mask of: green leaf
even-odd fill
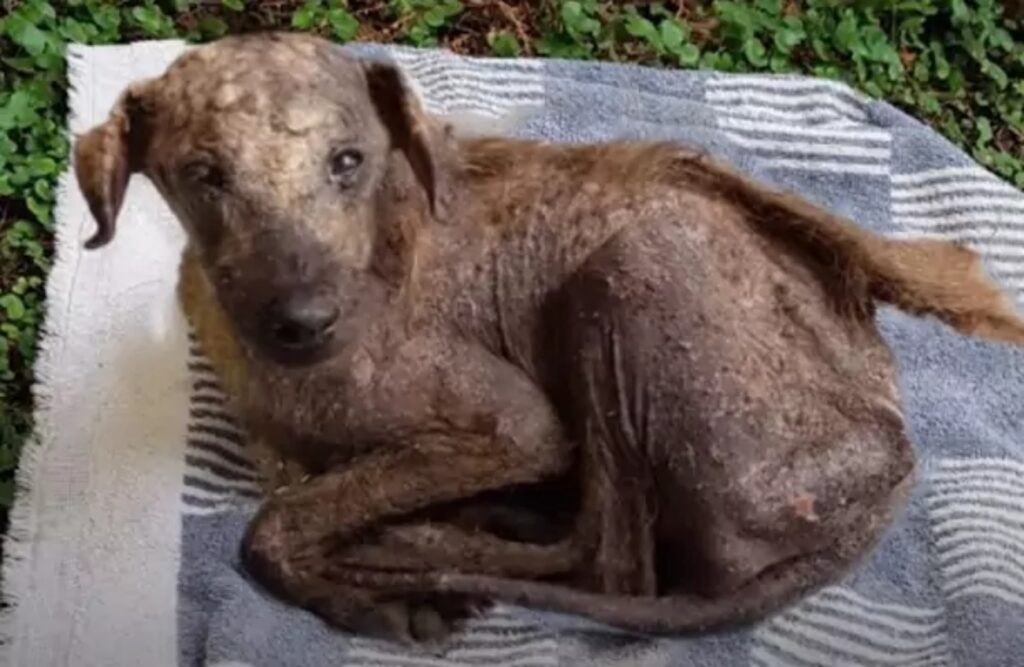
[[[9,97],[6,103],[0,106],[0,129],[5,129],[23,126],[33,122],[37,117],[34,107],[32,97],[26,90],[17,90]]]
[[[561,16],[566,29],[571,33],[576,33],[589,36],[596,36],[600,30],[600,23],[591,17],[584,9],[580,2],[570,1],[562,4]]]
[[[487,37],[489,46],[494,54],[500,57],[516,57],[520,55],[522,51],[521,45],[515,36],[509,32],[506,31],[490,32]]]
[[[860,40],[860,33],[858,23],[855,15],[850,11],[846,11],[836,28],[835,35],[835,43],[843,50],[852,54],[859,44]]]
[[[23,301],[16,294],[6,294],[0,297],[0,308],[4,309],[7,319],[11,321],[19,321],[24,317],[26,310]]]
[[[963,0],[950,0],[949,5],[952,15],[954,25],[962,24],[968,21],[970,17],[970,11]]]
[[[756,28],[756,16],[753,9],[742,3],[727,1],[720,1],[715,3],[715,7],[718,17],[726,26],[730,27],[739,34],[744,35],[753,33]]]
[[[650,46],[660,53],[664,50],[660,34],[658,30],[652,22],[646,18],[637,14],[633,7],[629,7],[625,18],[623,25],[628,35],[642,39]]]
[[[57,169],[57,163],[50,157],[38,155],[33,155],[28,160],[27,165],[31,172],[35,176],[46,176],[54,174]]]
[[[573,24],[580,20],[583,15],[583,9],[581,3],[573,0],[562,3],[561,14],[563,22],[567,25]]]
[[[916,80],[923,83],[928,81],[931,76],[931,70],[926,59],[924,58],[920,58],[914,63],[913,74]]]
[[[48,228],[51,226],[52,217],[51,212],[51,207],[46,203],[40,201],[30,196],[25,199],[27,208],[32,212],[41,223]]]
[[[556,35],[546,35],[538,39],[535,45],[538,53],[544,56],[555,58],[586,60],[592,57],[593,49],[591,45],[586,43],[581,44],[572,39]]]
[[[447,20],[447,16],[441,8],[435,8],[427,11],[423,16],[423,20],[426,24],[428,26],[435,29],[444,26]]]
[[[730,53],[722,51],[720,52],[706,51],[700,58],[700,68],[708,70],[719,70],[723,72],[732,72],[736,67],[735,62]]]
[[[47,200],[52,199],[52,187],[47,179],[38,179],[34,185],[34,192],[42,199]]]
[[[1008,31],[1002,28],[996,28],[991,34],[990,41],[993,45],[1008,52],[1014,51],[1015,47],[1014,39]]]
[[[865,92],[867,92],[871,96],[877,98],[884,98],[884,93],[876,81],[867,81],[863,87]]]
[[[432,5],[421,17],[422,21],[428,26],[436,30],[446,25],[450,19],[462,12],[462,6],[461,2],[453,1],[448,2],[438,3]]]
[[[154,9],[153,7],[141,6],[137,6],[131,9],[131,16],[140,24],[144,26],[151,25],[157,20]]]
[[[701,53],[699,48],[693,44],[684,44],[676,53],[676,55],[680,64],[685,67],[692,67],[697,65],[701,58]]]
[[[688,36],[681,25],[675,20],[666,19],[660,22],[659,31],[661,41],[665,48],[675,53],[683,44],[686,40]]]
[[[410,41],[415,45],[423,47],[430,47],[436,45],[437,41],[427,25],[423,24],[415,24],[409,31],[408,36]]]
[[[296,10],[292,17],[292,27],[301,30],[308,30],[313,26],[317,16],[317,10],[319,7],[319,2],[308,2],[297,10]]]
[[[1005,89],[1009,83],[1009,79],[1005,71],[998,65],[991,61],[986,60],[982,65],[981,70],[993,80],[999,89]]]
[[[899,62],[899,56],[896,50],[890,43],[886,34],[877,26],[871,26],[862,29],[860,36],[861,42],[867,57],[876,62],[885,63],[889,63],[895,61]]]
[[[0,449],[0,472],[4,473],[8,473],[12,471],[16,468],[17,458],[15,450],[8,446],[2,446]],[[0,355],[3,355],[7,349],[1,345],[6,345],[7,341],[0,338]]]
[[[949,61],[946,59],[945,52],[940,42],[933,41],[931,45],[931,51],[935,65],[934,70],[935,76],[940,80],[945,80],[949,77],[951,69]]]
[[[785,73],[791,71],[792,68],[787,58],[782,55],[776,54],[771,56],[769,66],[772,72],[779,73]]]
[[[755,37],[751,37],[744,42],[743,48],[744,54],[748,62],[756,67],[763,67],[767,65],[766,49],[759,39]]]
[[[21,56],[19,57],[7,57],[0,59],[5,64],[14,70],[26,74],[33,74],[36,68],[36,62],[32,57],[26,56]],[[2,33],[2,26],[0,26],[0,33]]]
[[[976,122],[976,127],[978,132],[978,136],[975,142],[975,145],[980,148],[990,143],[994,135],[990,120],[985,117],[979,117]]]
[[[19,146],[11,140],[7,133],[0,134],[0,165],[7,163]]]
[[[56,12],[51,3],[44,0],[29,0],[28,2],[24,2],[22,6],[23,10],[29,11],[31,20],[38,24],[44,19],[52,19],[56,18]]]
[[[222,5],[231,11],[240,12],[245,10],[245,5],[244,0],[221,0]]]
[[[345,9],[338,8],[330,10],[327,15],[328,22],[335,37],[342,42],[347,42],[355,38],[359,30],[360,25],[357,19]]]
[[[951,69],[947,82],[948,88],[954,91],[958,91],[961,95],[964,88],[964,77],[963,72],[960,68]]]
[[[117,36],[121,22],[121,15],[116,6],[111,4],[99,4],[95,5],[90,5],[89,9],[93,22],[103,31],[106,38],[111,39]]]
[[[226,34],[228,30],[228,26],[225,21],[218,17],[210,15],[204,15],[198,21],[197,26],[203,37],[210,38],[217,38]]]
[[[782,12],[782,5],[781,0],[756,0],[755,5],[759,9],[771,16],[779,16]]]
[[[29,169],[24,165],[16,165],[13,170],[9,170],[9,179],[12,184],[16,186],[24,186],[29,183],[31,177]]]
[[[68,41],[80,43],[89,43],[91,39],[90,35],[85,26],[72,18],[68,18],[61,22],[59,29],[60,34]],[[96,28],[89,26],[94,34]]]
[[[792,49],[804,40],[805,35],[802,31],[798,31],[791,28],[784,28],[777,31],[774,36],[774,43],[778,51],[784,54],[788,54]]]
[[[4,25],[6,32],[13,41],[24,49],[32,56],[39,56],[44,50],[48,41],[46,35],[36,26],[18,14],[14,14],[5,19]]]
[[[10,508],[14,505],[15,491],[15,484],[13,479],[2,479],[0,482],[0,507],[6,508]]]
[[[938,114],[942,108],[940,103],[936,96],[932,93],[924,93],[917,98],[917,105],[928,114]]]
[[[168,18],[157,5],[135,6],[130,12],[131,16],[149,37],[162,37],[171,34],[173,26]]]

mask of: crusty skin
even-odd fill
[[[399,602],[391,595],[376,595],[371,587],[349,584],[341,576],[332,582],[321,576],[329,564],[359,571],[421,572],[443,568],[512,577],[543,577],[570,572],[579,557],[570,540],[555,541],[552,537],[565,535],[558,523],[500,497],[497,501],[463,504],[443,512],[433,512],[424,520],[386,527],[374,535],[362,534],[352,548],[335,551],[332,545],[301,557],[313,563],[300,585],[293,585],[281,594],[313,610],[338,625],[367,634],[407,641],[440,640],[456,623],[481,605],[458,597],[424,603],[415,597]],[[187,247],[180,265],[178,298],[226,392],[243,414],[252,441],[258,444],[264,480],[268,493],[288,492],[317,474],[343,463],[355,454],[339,445],[330,450],[267,419],[260,399],[244,399],[255,385],[251,375],[261,370],[247,352],[218,301],[195,252]],[[517,538],[526,540],[527,544],[495,539],[493,522]],[[282,409],[287,410],[290,396],[281,393]],[[548,544],[535,544],[540,534]]]
[[[265,586],[343,627],[366,627],[399,637],[417,634],[411,603],[426,594],[480,595],[577,613],[642,632],[696,633],[756,620],[840,576],[876,542],[912,486],[914,458],[904,427],[891,356],[873,325],[876,303],[889,303],[914,314],[935,316],[968,335],[1024,343],[1024,324],[969,250],[945,243],[886,240],[789,194],[774,192],[681,145],[625,142],[574,146],[499,139],[458,139],[423,115],[390,66],[357,64],[314,37],[272,35],[225,39],[187,54],[161,78],[130,89],[107,122],[79,139],[75,151],[78,179],[100,225],[93,246],[109,241],[128,173],[142,172],[156,183],[190,234],[182,278],[185,307],[249,420],[316,474],[270,498],[255,517],[243,545],[244,560]],[[426,554],[422,511],[487,492],[562,477],[580,480],[581,504],[573,536],[539,558],[559,575],[491,573],[483,561],[416,569],[411,562],[372,572],[366,553],[409,537],[415,559]],[[344,313],[328,343],[297,357],[273,347],[257,314],[263,298],[305,290],[330,294]],[[340,189],[325,176],[330,143],[357,145],[365,157],[356,185]],[[211,185],[183,166],[199,156],[225,173]],[[396,532],[374,543],[365,530],[397,522]],[[474,548],[493,546],[493,536],[468,536]]]

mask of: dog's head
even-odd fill
[[[280,33],[227,38],[192,50],[179,58],[161,77],[137,83],[124,92],[106,121],[78,138],[74,148],[76,177],[99,227],[86,246],[94,249],[111,241],[130,175],[143,172],[157,187],[183,225],[220,302],[242,338],[270,358],[285,364],[310,364],[333,354],[358,324],[360,313],[382,301],[386,288],[371,267],[384,191],[419,199],[427,216],[439,207],[438,159],[443,133],[426,118],[396,68],[389,64],[360,62],[328,42],[313,37]],[[396,178],[408,186],[395,188]]]

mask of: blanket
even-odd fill
[[[116,242],[99,253],[85,253],[81,246],[94,224],[72,179],[65,174],[57,217],[56,261],[47,287],[48,307],[38,369],[38,435],[25,452],[3,567],[2,664],[23,667],[217,666],[282,667],[626,666],[1011,666],[1024,656],[1024,352],[961,337],[935,322],[884,310],[878,324],[896,355],[909,427],[920,458],[921,477],[909,506],[870,557],[843,581],[749,630],[691,639],[630,637],[572,617],[502,606],[473,621],[441,652],[425,652],[335,632],[310,614],[275,601],[253,584],[237,563],[238,541],[259,497],[254,465],[244,436],[174,299],[182,234],[152,185],[138,177],[129,188]],[[866,227],[891,236],[953,239],[981,251],[991,274],[1024,302],[1024,196],[908,115],[831,81],[789,76],[732,75],[553,60],[470,59],[441,51],[354,44],[358,54],[396,59],[431,112],[450,117],[465,128],[556,141],[584,142],[616,138],[675,139],[706,150],[765,182],[796,192]],[[160,73],[186,46],[178,42],[150,42],[123,46],[70,48],[71,130],[79,132],[104,118],[118,93],[132,80]]]

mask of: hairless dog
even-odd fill
[[[162,76],[130,86],[105,122],[77,139],[76,175],[99,226],[89,248],[110,242],[129,177],[142,172],[156,185],[188,233],[180,294],[199,336],[253,429],[313,473],[268,498],[250,524],[242,549],[245,564],[267,588],[340,626],[405,638],[427,636],[440,617],[421,613],[462,597],[503,600],[571,613],[642,632],[697,633],[757,620],[842,575],[875,544],[909,493],[914,468],[891,357],[873,322],[879,303],[940,320],[966,334],[1012,343],[1024,343],[1024,324],[968,249],[944,242],[887,240],[792,195],[772,190],[683,145],[631,142],[571,146],[492,138],[461,138],[422,112],[394,65],[357,60],[313,36],[270,34],[228,38],[187,52]],[[536,484],[573,517],[571,531],[552,540],[530,538],[523,526],[481,529],[472,516],[507,524],[539,513],[516,508],[507,522],[493,494],[528,495]]]

